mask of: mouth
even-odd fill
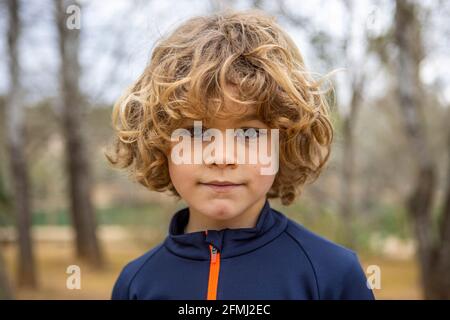
[[[200,182],[199,184],[206,187],[218,192],[227,192],[235,190],[245,185],[244,183],[238,183],[227,181],[221,181],[213,180],[215,181],[205,182]]]

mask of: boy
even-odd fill
[[[312,80],[305,70],[302,56],[290,37],[271,18],[258,10],[191,18],[155,46],[149,65],[137,81],[116,104],[113,111],[113,121],[118,137],[114,152],[107,156],[110,162],[121,168],[128,168],[136,180],[151,190],[167,191],[184,200],[189,206],[175,213],[171,220],[168,235],[163,242],[139,258],[129,263],[122,271],[113,289],[112,299],[374,299],[372,292],[366,285],[366,279],[355,253],[320,237],[270,207],[268,198],[279,198],[284,205],[292,204],[303,185],[317,178],[329,156],[333,133],[328,114],[328,105],[319,88],[321,82]]]

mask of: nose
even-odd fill
[[[229,168],[233,168],[237,167],[237,163],[235,161],[229,162],[231,161],[222,161],[222,163],[219,161],[217,161],[217,157],[212,157],[212,159],[208,161],[206,160],[205,159],[205,163],[207,166],[220,168],[223,169],[229,167]]]
[[[204,156],[204,163],[208,166],[214,166],[222,169],[227,167],[234,168],[237,166],[237,161],[235,157],[235,153],[233,149],[234,146],[228,146],[228,153],[225,138],[221,149],[218,144],[216,145],[213,152],[207,152]]]

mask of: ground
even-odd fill
[[[129,261],[140,255],[148,249],[133,242],[116,242],[102,243],[107,262],[103,270],[96,270],[75,259],[73,249],[69,242],[56,243],[51,241],[36,244],[36,251],[39,288],[35,290],[23,288],[15,288],[16,299],[109,299],[113,285],[122,267]],[[380,266],[382,274],[381,289],[373,291],[377,299],[421,299],[422,296],[418,279],[418,270],[415,262],[412,258],[399,260],[388,258],[371,256],[373,257],[361,257],[364,270],[368,265],[375,264]],[[74,264],[79,265],[81,269],[81,290],[70,290],[66,288],[66,280],[68,276],[66,272],[67,267]],[[14,280],[16,273],[16,247],[12,245],[4,245],[4,251],[10,277]]]

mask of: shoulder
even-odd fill
[[[129,293],[129,289],[131,284],[133,280],[139,272],[152,258],[156,256],[163,246],[163,244],[161,243],[141,256],[128,263],[122,270],[114,286],[111,299],[116,300],[121,300],[130,299]]]
[[[295,241],[301,250],[314,262],[319,262],[316,260],[332,263],[338,263],[338,267],[342,266],[342,267],[354,261],[356,255],[355,252],[331,241],[309,230],[295,221],[288,219],[288,224],[285,232]]]
[[[286,229],[286,233],[297,245],[302,254],[306,256],[314,272],[320,299],[373,299],[372,291],[366,285],[367,280],[358,258],[357,254],[353,251],[316,234],[293,220],[288,219],[288,224]]]

